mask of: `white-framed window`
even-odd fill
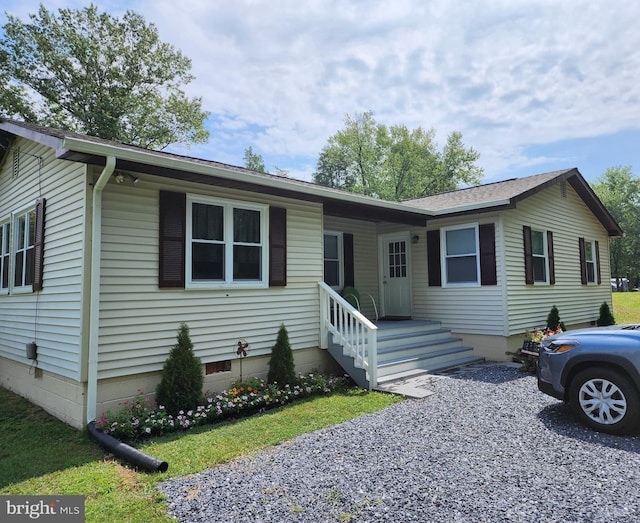
[[[587,283],[591,284],[595,284],[597,281],[597,270],[595,246],[595,242],[587,240],[585,240],[585,257],[586,275]]]
[[[478,223],[447,227],[441,228],[442,260],[442,278],[443,286],[471,286],[480,285],[480,267]]]
[[[0,224],[0,293],[7,293],[9,288],[10,276],[10,260],[11,256],[10,252],[11,238],[11,224],[8,219]]]
[[[192,288],[233,287],[266,287],[268,283],[268,206],[259,204],[211,198],[203,196],[187,195],[186,236],[187,240],[186,259],[186,286]]]
[[[548,256],[547,233],[542,231],[531,230],[531,242],[534,283],[549,283],[548,274]]]
[[[35,234],[35,227],[36,215],[35,208],[31,208],[27,210],[15,213],[13,217],[13,229],[14,233],[13,242],[13,265],[12,269],[13,275],[13,288],[19,291],[27,288],[30,292],[32,287],[34,274]]]
[[[343,261],[344,257],[343,246],[343,236],[342,232],[330,231],[324,231],[324,281],[333,288],[339,290],[344,287],[344,266]]]

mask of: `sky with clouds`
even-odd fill
[[[344,126],[344,115],[372,111],[377,122],[435,129],[440,146],[451,131],[461,131],[465,145],[478,149],[487,182],[576,166],[592,182],[610,166],[629,166],[640,176],[640,3],[627,1],[492,0],[483,2],[463,0],[352,0],[232,0],[96,0],[95,5],[117,17],[129,9],[137,11],[158,27],[161,39],[174,45],[191,59],[195,80],[184,88],[189,95],[202,97],[204,109],[212,113],[207,123],[211,135],[209,143],[171,151],[242,166],[244,150],[250,146],[264,158],[267,170],[285,169],[294,177],[310,179],[319,153],[329,137]],[[24,19],[38,8],[38,0],[2,0],[0,26],[6,22],[6,12]],[[62,7],[82,8],[89,3],[70,0],[43,1],[50,11]]]

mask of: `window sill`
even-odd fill
[[[463,282],[459,283],[446,283],[442,285],[442,288],[470,288],[481,287],[481,286],[479,282]]]
[[[193,282],[185,284],[185,290],[193,291],[222,290],[229,290],[238,289],[236,290],[265,289],[270,287],[267,282],[253,282],[242,282],[228,283],[218,282],[220,283],[211,282],[193,283]]]
[[[15,287],[9,292],[10,291],[4,291],[0,292],[0,294],[12,295],[16,295],[35,294],[33,290],[31,285],[27,286]]]

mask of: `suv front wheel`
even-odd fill
[[[625,376],[619,372],[608,368],[590,368],[579,372],[572,380],[569,390],[569,402],[576,413],[587,425],[599,431],[614,434],[620,434],[630,432],[637,428],[640,411],[640,399],[637,391],[632,382]]]

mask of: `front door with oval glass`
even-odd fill
[[[403,318],[411,318],[412,305],[410,266],[410,245],[408,233],[380,235],[379,243],[381,266],[381,283],[382,313],[384,317]]]

